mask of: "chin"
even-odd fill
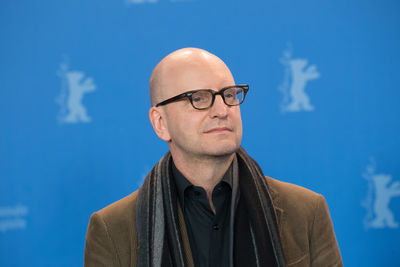
[[[240,147],[240,143],[236,144],[237,143],[226,144],[221,143],[210,146],[209,145],[209,149],[206,149],[206,153],[210,155],[211,156],[218,157],[229,156],[236,152],[239,148]]]

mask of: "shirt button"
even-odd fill
[[[217,230],[215,231],[219,230],[219,228],[218,224],[214,224],[216,225],[213,225],[213,230]]]

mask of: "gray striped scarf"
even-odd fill
[[[137,204],[136,221],[139,245],[138,254],[138,267],[152,267],[169,266],[184,267],[188,266],[188,259],[184,252],[178,217],[178,201],[176,187],[170,169],[172,157],[169,151],[153,168],[147,176],[139,191]],[[251,259],[255,266],[271,266],[284,267],[285,265],[279,235],[276,216],[269,190],[268,185],[259,165],[241,148],[237,152],[233,162],[233,183],[230,224],[230,257],[229,261],[231,267],[239,265],[235,263],[234,255],[242,251],[235,251],[235,242],[240,242],[235,235],[239,230],[235,225],[235,216],[237,204],[237,195],[239,190],[246,203],[250,222],[250,237],[252,244],[252,255],[255,255],[255,259]]]

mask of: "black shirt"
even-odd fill
[[[178,193],[178,197],[182,207],[194,263],[196,267],[229,267],[229,223],[232,189],[232,166],[227,170],[222,179],[215,187],[212,193],[212,200],[215,208],[216,214],[213,213],[207,198],[206,191],[201,187],[195,186],[183,176],[173,163],[172,166],[172,171],[176,184]]]

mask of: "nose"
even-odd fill
[[[213,105],[210,109],[210,116],[213,117],[225,118],[228,114],[228,112],[229,106],[226,105],[223,100],[221,95],[216,95]]]

